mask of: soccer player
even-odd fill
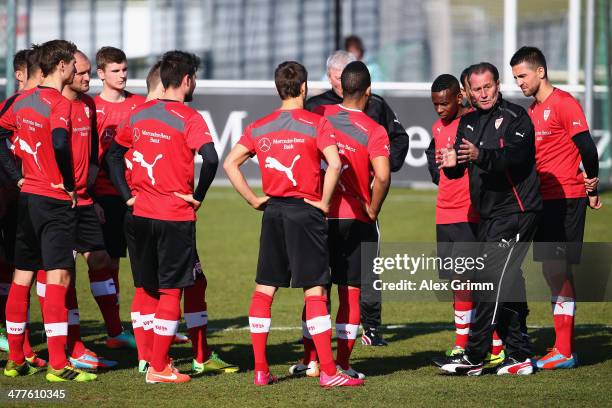
[[[12,260],[14,249],[14,244],[18,196],[19,189],[0,165],[0,262],[0,351],[8,352],[8,341],[6,337],[5,324],[5,307],[12,279],[13,269]],[[18,85],[17,93],[13,97],[6,100],[0,105],[0,116],[9,108],[17,94],[23,90],[27,77],[27,55],[31,50],[25,49],[17,52],[13,58],[13,65],[14,75]]]
[[[4,326],[6,319],[4,314],[6,302],[13,277],[14,267],[13,257],[14,253],[18,215],[19,189],[23,184],[23,177],[21,171],[21,162],[18,156],[19,150],[14,148],[17,141],[13,132],[8,132],[6,136],[13,146],[13,157],[18,172],[14,180],[0,167],[0,174],[3,174],[3,190],[0,198],[5,214],[0,218],[2,249],[4,258],[0,263],[0,314],[2,314],[2,326]],[[37,87],[42,81],[42,76],[38,61],[38,52],[39,46],[33,45],[31,49],[26,50],[25,59],[27,77],[22,89],[2,104],[0,111],[0,116],[10,108],[15,99],[20,93]],[[28,321],[24,330],[23,352],[29,364],[34,367],[41,368],[46,366],[46,361],[36,355],[30,344],[30,326]],[[0,331],[0,350],[8,352],[8,341],[3,327]],[[39,270],[35,275],[44,276],[45,271]],[[39,296],[39,304],[42,312],[42,300]]]
[[[526,303],[525,284],[522,274],[521,265],[535,234],[539,213],[542,207],[538,178],[535,169],[535,137],[532,123],[524,109],[503,99],[499,91],[499,74],[497,68],[489,63],[483,62],[471,67],[468,76],[470,91],[478,109],[461,117],[458,127],[454,148],[441,150],[436,158],[448,178],[461,178],[468,169],[471,198],[481,217],[478,229],[478,240],[482,242],[486,261],[483,269],[475,272],[472,282],[493,283],[494,290],[489,291],[485,289],[472,292],[475,311],[465,352],[436,362],[444,372],[466,375],[482,375],[486,356],[492,341],[493,331],[497,330],[506,348],[506,359],[497,369],[497,374],[527,375],[533,373],[531,346],[528,337],[523,335],[522,326]]]
[[[95,380],[97,376],[76,369],[68,363],[65,351],[68,321],[66,305],[66,295],[70,280],[70,272],[74,267],[74,232],[76,221],[75,209],[77,200],[71,159],[70,138],[70,125],[71,106],[69,101],[61,95],[62,88],[73,80],[76,48],[72,43],[62,40],[53,40],[41,45],[39,52],[39,62],[44,78],[43,85],[18,96],[12,106],[0,119],[0,127],[16,132],[25,176],[19,199],[19,215],[15,256],[15,272],[7,303],[7,324],[10,352],[4,374],[11,377],[34,374],[37,370],[26,362],[22,347],[27,317],[28,296],[34,273],[37,269],[45,269],[47,273],[46,298],[42,309],[49,354],[49,365],[47,369],[46,379],[51,382],[75,381],[80,382]],[[18,171],[10,158],[8,148],[3,140],[0,144],[0,160],[10,175]]]
[[[304,110],[303,106],[307,91],[307,71],[300,63],[286,60],[277,67],[274,75],[276,87],[282,102],[278,110],[250,124],[225,160],[224,169],[235,189],[254,209],[264,211],[255,289],[249,311],[249,321],[255,361],[254,384],[263,386],[275,383],[278,379],[270,373],[266,356],[266,344],[271,322],[271,306],[278,287],[295,287],[304,289],[306,323],[321,362],[320,385],[324,387],[362,385],[364,380],[354,379],[336,368],[331,349],[331,319],[328,311],[325,286],[330,283],[326,215],[329,210],[331,197],[338,181],[341,165],[332,128],[326,119]],[[257,155],[262,177],[264,196],[259,197],[252,191],[239,167],[253,155]],[[320,167],[323,156],[328,166],[322,184]]]
[[[438,256],[442,258],[451,257],[470,248],[461,249],[462,243],[475,243],[479,219],[479,215],[470,198],[469,181],[467,171],[459,178],[451,179],[438,169],[435,159],[435,152],[454,145],[459,121],[464,114],[473,111],[470,107],[466,108],[464,104],[467,97],[462,91],[458,80],[450,74],[442,74],[435,79],[431,88],[431,96],[435,111],[440,118],[432,126],[432,140],[427,150],[428,168],[434,184],[438,185],[436,208],[436,236],[438,244]],[[446,352],[447,357],[465,352],[473,313],[472,293],[468,290],[453,290],[453,303],[455,327],[455,341],[453,347]],[[501,363],[504,359],[502,342],[495,331],[493,337],[492,348],[486,359],[487,367],[492,367]],[[440,277],[446,279],[469,279],[468,276],[456,274],[452,271],[441,269]],[[467,71],[461,74],[467,76]],[[452,243],[458,243],[457,247]]]
[[[138,358],[138,371],[146,374],[151,356],[151,351],[154,337],[153,326],[156,308],[159,300],[157,294],[153,295],[144,289],[134,257],[130,257],[131,268],[135,290],[131,306],[131,318]],[[146,102],[162,98],[164,90],[161,81],[160,71],[161,61],[157,61],[151,68],[146,78],[147,92]],[[135,254],[137,242],[133,226],[133,207],[128,207],[124,219],[124,226],[127,248],[130,254]],[[126,181],[131,191],[133,197],[137,194],[131,181],[131,172],[133,168],[133,148],[124,155],[126,170]],[[129,116],[118,125],[117,133],[122,133],[128,122]]]
[[[596,146],[590,134],[580,103],[568,93],[552,86],[547,76],[546,58],[538,48],[525,46],[519,49],[513,56],[510,62],[515,80],[525,96],[535,98],[528,111],[535,128],[536,163],[543,203],[543,210],[535,240],[534,259],[543,262],[542,269],[551,290],[551,299],[556,340],[553,349],[536,363],[539,369],[573,368],[577,363],[573,342],[574,336],[575,297],[571,264],[580,264],[581,248],[583,239],[587,205],[596,210],[602,207],[596,186],[598,180],[599,162]],[[585,178],[595,184],[591,191],[585,192]],[[579,170],[581,161],[587,176]],[[561,242],[552,247],[546,242]],[[563,252],[557,251],[561,244]]]
[[[104,157],[116,134],[116,128],[134,109],[145,101],[144,97],[133,94],[125,90],[127,81],[127,57],[122,50],[112,47],[102,47],[96,54],[97,73],[103,84],[103,88],[100,94],[95,97],[97,129],[99,140],[99,162],[102,163],[94,188],[94,200],[103,209],[102,222],[102,228],[106,250],[111,258],[111,269],[116,292],[118,297],[120,293],[119,278],[118,278],[120,258],[125,257],[127,252],[123,223],[126,207],[124,202],[108,177],[108,171],[104,161]],[[106,343],[109,348],[131,347],[135,349],[135,342],[132,335],[128,331],[109,334]]]
[[[384,127],[390,140],[390,155],[391,171],[396,172],[400,170],[404,163],[409,148],[409,138],[404,128],[393,111],[382,97],[372,93],[364,112],[376,122]],[[323,105],[338,104],[342,102],[341,74],[346,65],[355,60],[355,56],[345,51],[340,50],[331,54],[327,60],[327,75],[332,89],[321,94],[308,99],[305,104],[305,108],[310,111],[321,114]],[[380,332],[381,318],[381,293],[366,285],[362,288],[361,297],[361,321],[363,326],[362,345],[383,346],[387,345]]]
[[[89,89],[91,65],[86,55],[77,50],[75,54],[75,73],[73,81],[63,88],[62,95],[71,101],[71,132],[72,157],[75,180],[75,190],[78,199],[76,210],[76,242],[75,251],[83,255],[89,268],[90,287],[104,319],[109,337],[122,331],[118,302],[110,267],[110,258],[105,250],[101,226],[92,199],[89,194],[98,171],[98,140],[95,119],[95,105],[92,98],[85,94]],[[115,366],[117,362],[97,357],[96,353],[86,348],[80,337],[80,322],[76,289],[76,270],[68,290],[67,299],[69,315],[68,322],[68,352],[71,364],[77,368],[87,369],[108,368]]]
[[[161,81],[165,90],[163,99],[152,100],[135,109],[109,151],[109,168],[112,179],[126,204],[133,207],[132,228],[137,240],[133,253],[135,272],[145,290],[158,299],[153,325],[154,337],[149,365],[146,375],[146,383],[182,383],[190,380],[189,376],[178,372],[167,355],[173,341],[180,317],[180,301],[183,288],[194,285],[195,243],[195,215],[215,175],[218,162],[217,154],[205,121],[197,111],[184,105],[192,99],[199,60],[195,55],[179,51],[171,51],[163,55],[160,70]],[[135,197],[126,181],[124,156],[129,149],[133,149],[132,160],[131,182]],[[194,155],[196,151],[204,158],[197,187],[194,190]]]
[[[389,138],[384,128],[366,115],[364,111],[371,95],[371,78],[367,66],[359,60],[348,64],[341,73],[343,100],[341,104],[324,106],[324,115],[334,128],[336,140],[342,162],[342,167],[339,185],[332,198],[329,214],[329,251],[332,282],[338,285],[339,305],[336,320],[337,350],[336,363],[344,372],[354,378],[365,378],[365,375],[356,371],[348,364],[360,323],[360,294],[362,285],[372,285],[371,273],[362,274],[362,269],[366,271],[371,270],[374,257],[378,256],[377,252],[370,249],[362,250],[362,243],[373,243],[377,246],[379,242],[377,219],[389,189],[390,183]]]

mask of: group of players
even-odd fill
[[[15,57],[15,70],[20,90],[2,104],[0,154],[2,165],[2,304],[0,308],[6,323],[6,336],[0,337],[0,346],[10,354],[3,374],[10,377],[33,374],[47,365],[47,381],[90,381],[97,377],[88,371],[114,367],[117,362],[102,358],[86,348],[80,336],[78,307],[74,282],[76,254],[81,253],[87,262],[91,291],[99,307],[107,329],[107,348],[137,348],[140,372],[147,372],[147,382],[157,382],[156,372],[173,380],[175,369],[166,354],[170,344],[187,342],[186,337],[177,333],[180,293],[176,293],[177,282],[146,281],[142,276],[157,272],[157,267],[145,263],[156,259],[139,246],[149,234],[139,230],[140,208],[122,197],[125,191],[111,182],[112,174],[105,160],[116,136],[129,126],[128,117],[140,107],[153,105],[166,106],[182,120],[187,116],[182,102],[193,89],[197,59],[185,53],[169,53],[152,67],[147,78],[148,98],[126,92],[127,60],[123,51],[112,47],[101,47],[96,56],[97,73],[104,83],[101,93],[93,99],[87,95],[92,67],[89,59],[70,42],[56,39],[20,52]],[[188,279],[177,286],[185,289],[185,317],[194,355],[192,366],[194,372],[236,372],[238,367],[225,363],[209,349],[206,338],[207,316],[205,297],[206,281],[195,252],[195,233],[185,230],[185,240],[180,244],[185,262],[189,262]],[[181,174],[174,179],[157,176],[158,186],[172,188],[179,203],[155,200],[149,206],[155,215],[188,218],[182,223],[193,227],[194,210],[183,198],[192,188],[194,171],[191,167],[191,177]],[[119,316],[118,260],[125,255],[129,245],[136,289],[131,308],[133,334],[123,329]],[[29,344],[28,315],[30,291],[35,276],[48,344],[49,364],[35,354]],[[180,128],[192,128],[209,156],[214,149],[202,117],[189,109],[192,119]],[[148,167],[142,150],[131,150],[127,168],[135,166],[151,173],[156,160]],[[217,158],[207,157],[206,176],[199,178],[203,195],[215,174]],[[127,171],[131,187],[136,188],[140,173]],[[186,90],[181,87],[182,73],[192,81]],[[174,246],[163,246],[173,254],[178,242],[168,236]],[[166,155],[172,164],[165,165],[176,169],[170,153]],[[144,194],[139,203],[146,207]],[[188,174],[189,166],[180,168]]]
[[[199,59],[183,51],[169,51],[152,67],[147,78],[147,99],[126,92],[127,62],[123,51],[105,46],[96,55],[97,70],[104,90],[93,99],[88,96],[91,63],[70,41],[53,40],[23,52],[25,68],[16,63],[16,77],[24,80],[20,91],[3,103],[0,119],[0,160],[3,171],[3,268],[5,304],[9,358],[3,374],[10,377],[33,374],[47,363],[34,354],[28,342],[29,291],[36,276],[50,358],[46,376],[49,381],[91,381],[97,377],[85,369],[108,368],[117,364],[88,350],[80,339],[74,270],[76,253],[83,253],[89,268],[90,286],[106,324],[108,348],[135,347],[146,383],[183,383],[191,377],[176,370],[168,353],[172,343],[183,341],[177,333],[183,291],[185,318],[194,353],[193,372],[235,372],[239,369],[209,350],[206,340],[207,316],[205,298],[206,281],[196,251],[195,216],[216,174],[219,160],[207,125],[198,112],[184,104],[192,99]],[[307,71],[301,64],[291,61],[280,64],[274,72],[281,108],[249,125],[224,162],[225,171],[235,189],[254,209],[263,211],[256,285],[248,313],[255,363],[254,384],[269,385],[278,381],[268,368],[266,353],[273,297],[279,287],[296,287],[304,289],[303,328],[304,359],[290,369],[291,374],[318,377],[322,387],[363,385],[365,376],[349,366],[350,355],[363,319],[362,305],[374,316],[361,341],[385,344],[376,331],[380,318],[380,293],[373,293],[362,262],[362,243],[379,243],[377,219],[390,186],[391,172],[400,168],[408,146],[406,132],[393,137],[388,122],[399,123],[394,114],[385,122],[365,114],[383,99],[371,95],[371,79],[366,65],[346,53],[336,52],[327,63],[341,61],[331,102],[307,105]],[[540,176],[545,205],[564,207],[547,223],[564,226],[563,235],[547,236],[545,241],[581,241],[587,200],[593,209],[601,207],[597,194],[597,157],[582,111],[572,97],[548,84],[544,56],[532,48],[518,51],[513,70],[525,94],[537,97],[528,114],[536,128],[526,139]],[[476,224],[485,225],[495,203],[484,208],[474,196],[473,167],[504,159],[500,154],[515,154],[514,145],[476,148],[474,142],[455,136],[471,113],[509,111],[507,123],[521,115],[520,108],[502,106],[497,70],[488,63],[470,67],[460,82],[448,74],[438,77],[432,87],[432,100],[441,119],[434,126],[434,137],[429,153],[433,181],[438,183],[437,228],[438,241],[463,242],[480,240]],[[496,366],[499,374],[527,374],[524,355],[516,356],[506,321],[496,321],[496,308],[467,292],[455,293],[456,344],[439,364],[445,372],[480,374],[485,365]],[[552,352],[537,362],[542,369],[575,366],[572,342],[574,299],[567,260],[547,262],[551,275],[562,274],[562,285],[553,289],[557,341]],[[133,336],[120,326],[118,302],[118,259],[125,256],[128,248],[135,289],[132,305]],[[264,196],[256,196],[239,169],[252,156],[258,156]],[[336,318],[337,354],[333,357],[329,293],[332,282],[338,286],[338,312]],[[504,188],[514,191],[518,212],[540,212],[538,205],[525,209],[510,175]],[[203,157],[198,182],[194,187],[194,153]],[[522,337],[526,332],[526,306],[517,312]],[[553,191],[542,177],[544,170],[562,186]],[[489,356],[479,358],[483,343],[494,345]],[[471,320],[478,323],[478,337],[470,330]],[[582,157],[588,177],[577,170]],[[540,146],[563,152],[542,152]],[[502,121],[494,120],[497,131]]]
[[[519,49],[509,62],[516,82],[525,96],[535,98],[528,110],[501,98],[498,69],[490,63],[479,63],[466,68],[459,81],[451,75],[440,75],[432,84],[432,102],[440,118],[432,127],[433,139],[427,152],[432,181],[439,186],[436,213],[437,240],[444,253],[452,256],[461,245],[455,243],[480,242],[488,257],[486,269],[471,278],[476,281],[495,282],[495,292],[455,290],[453,294],[456,332],[455,343],[444,358],[435,358],[434,363],[447,373],[475,376],[490,371],[505,374],[529,375],[538,369],[574,368],[578,363],[574,345],[575,292],[571,265],[580,264],[587,206],[598,210],[602,205],[597,191],[599,164],[597,150],[579,103],[568,93],[550,85],[545,57],[539,49],[525,46]],[[526,323],[527,314],[526,291],[521,265],[531,241],[534,241],[534,260],[541,262],[544,276],[550,288],[556,342],[547,354],[534,361]],[[445,277],[458,277],[450,272]]]

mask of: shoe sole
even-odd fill
[[[93,381],[97,379],[97,377],[79,380],[75,379],[73,380],[69,380],[61,378],[51,374],[46,374],[45,379],[49,382],[55,383],[60,382],[89,382]]]
[[[567,369],[571,369],[576,367],[578,365],[574,362],[570,362],[572,363],[566,362],[561,362],[561,363],[551,366],[547,366],[548,363],[544,364],[541,366],[538,364],[537,368],[543,370]]]
[[[184,381],[159,381],[149,380],[145,380],[146,384],[179,384],[186,383],[191,381],[191,379]]]
[[[35,369],[34,370],[24,374],[21,374],[15,370],[10,370],[14,372],[7,372],[6,370],[3,372],[4,376],[11,378],[13,378],[23,376],[28,376],[36,374],[39,371]]]

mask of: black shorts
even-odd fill
[[[127,253],[127,245],[124,230],[124,218],[127,208],[123,199],[119,196],[99,196],[94,200],[103,207],[105,222],[101,225],[103,234],[105,247],[111,258],[117,258],[126,257]]]
[[[261,230],[259,256],[256,279],[256,283],[269,286],[302,288],[316,286],[324,286],[330,283],[329,261],[328,254],[328,231],[326,219],[322,211],[297,198],[270,198],[264,211]]]
[[[184,288],[194,284],[195,245],[195,223],[191,221],[166,221],[153,219],[132,215],[131,225],[133,229],[134,236],[138,238],[130,255],[132,269],[134,274],[135,284],[141,284],[144,288],[153,290],[158,289]]]
[[[474,223],[464,222],[463,223],[441,224],[436,224],[437,256],[443,259],[447,258],[468,257],[478,256],[473,252],[479,250],[474,243],[477,242],[477,236],[478,224]],[[464,273],[459,276],[455,274],[453,270],[445,268],[439,268],[439,279],[466,279],[470,278],[469,274]]]
[[[76,210],[77,216],[76,242],[75,251],[81,253],[104,250],[105,248],[101,225],[92,203],[92,205],[82,206],[77,206]]]
[[[362,250],[362,243],[379,243],[379,234],[375,223],[367,223],[353,219],[328,219],[329,233],[329,252],[332,284],[343,285],[360,286],[362,282],[362,272],[372,271],[374,259],[377,255],[377,251]]]
[[[0,188],[0,203],[0,213],[2,214],[0,217],[0,257],[5,259],[9,263],[13,263],[15,247],[16,232],[18,219],[18,213],[19,193],[17,189],[4,188]]]
[[[550,200],[543,200],[543,208],[535,237],[533,256],[535,261],[566,259],[571,264],[580,264],[584,233],[586,213],[588,198],[581,198]]]
[[[136,238],[134,230],[133,221],[133,211],[130,207],[126,211],[124,218],[124,230],[126,241],[127,249],[129,253],[129,257],[133,279],[134,285],[136,287],[142,287],[142,280],[140,274],[139,275],[140,270],[135,263],[134,255],[136,252],[135,246],[136,244]]]
[[[19,209],[15,248],[15,267],[22,270],[35,271],[39,269],[49,270],[58,269],[73,269],[75,265],[75,260],[73,252],[75,245],[76,221],[76,210],[71,207],[71,202],[28,193],[21,193],[19,200]]]

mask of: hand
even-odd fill
[[[365,208],[369,218],[373,221],[376,221],[378,216],[378,213],[374,212],[370,206],[369,204],[365,203]]]
[[[603,204],[601,200],[600,199],[599,195],[594,195],[596,196],[588,196],[589,202],[589,206],[591,209],[598,210],[601,208],[602,208]]]
[[[443,168],[451,168],[457,166],[457,154],[455,150],[449,146],[450,147],[439,149],[436,155],[436,163],[438,164],[438,168],[442,169]]]
[[[17,187],[20,189],[21,189],[25,181],[25,178],[21,178],[17,183]]]
[[[129,207],[133,207],[136,200],[136,197],[132,197],[126,201],[126,205]]]
[[[304,198],[304,201],[308,204],[320,210],[324,213],[325,216],[327,216],[329,212],[329,208],[328,204],[327,206],[321,201],[314,201]]]
[[[68,195],[69,196],[72,203],[71,208],[75,208],[77,204],[77,197],[75,191],[67,191],[63,183],[57,184],[55,184],[51,183],[51,187],[65,191]]]
[[[475,161],[479,155],[479,149],[471,142],[464,138],[460,146],[458,153],[458,162],[463,163]]]
[[[102,207],[99,203],[94,203],[94,209],[99,220],[100,224],[105,224],[106,221],[104,211]]]
[[[249,203],[255,210],[262,211],[265,209],[267,202],[270,198],[268,196],[265,196],[261,197],[256,197],[254,201]]]
[[[597,189],[599,181],[599,178],[597,177],[592,178],[588,178],[586,172],[582,172],[584,178],[584,182],[586,191],[589,192],[595,191]]]
[[[200,208],[201,204],[201,201],[198,201],[194,199],[192,194],[182,194],[178,192],[174,192],[174,195],[182,199],[193,206],[194,210],[196,211]]]

